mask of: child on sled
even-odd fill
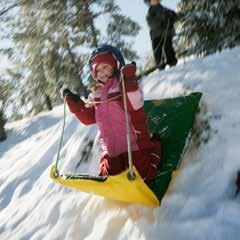
[[[128,168],[128,150],[126,122],[123,98],[123,90],[121,80],[124,81],[127,100],[127,105],[133,164],[136,168],[144,181],[148,182],[154,180],[161,156],[161,146],[160,141],[152,140],[147,125],[147,118],[144,112],[144,107],[143,95],[136,78],[136,66],[134,63],[125,65],[121,52],[117,49],[109,45],[104,45],[93,51],[89,62],[92,75],[96,82],[91,87],[92,91],[89,96],[90,106],[86,106],[84,102],[78,95],[74,94],[68,89],[63,90],[62,95],[66,100],[68,106],[71,112],[75,114],[79,121],[86,125],[97,124],[99,131],[99,137],[102,152],[99,171],[99,176],[105,176],[118,174]]]

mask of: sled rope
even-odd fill
[[[162,53],[160,62],[160,64],[163,60],[164,64],[167,62],[166,50],[165,52],[166,39],[168,31],[169,25],[169,20],[168,18],[167,26],[165,31],[164,40],[162,48]]]
[[[127,100],[126,95],[125,84],[123,80],[123,76],[121,74],[121,79],[122,83],[123,91],[124,109],[126,121],[127,136],[128,152],[129,168],[128,179],[130,180],[134,180],[136,176],[133,169],[132,151],[131,144],[131,138],[129,125],[129,121],[127,107]],[[64,98],[64,113],[62,130],[60,139],[58,147],[57,157],[55,165],[55,169],[54,176],[57,178],[59,175],[58,165],[60,157],[60,153],[62,145],[64,132],[65,128],[66,116],[66,100],[67,94]],[[114,97],[115,98],[121,97],[119,96],[121,95]]]
[[[166,40],[167,35],[169,26],[169,20],[168,18],[167,26],[164,32],[164,33],[161,38],[157,45],[154,49],[154,51],[157,51],[159,49],[160,45],[162,42],[163,41],[162,51],[160,61],[158,64],[159,66],[163,63],[165,64],[167,62],[167,58],[165,50]]]
[[[127,136],[128,154],[129,168],[128,179],[130,180],[134,180],[136,176],[133,170],[132,150],[131,143],[131,139],[129,123],[128,113],[127,104],[126,92],[125,85],[123,77],[123,76],[122,72],[120,76],[121,79],[120,79],[122,83],[123,96],[124,108],[126,123]]]
[[[122,96],[122,94],[120,94],[118,95],[113,97],[105,100],[98,101],[84,100],[83,101],[85,102],[85,106],[88,107],[90,107],[94,105],[95,104],[106,103],[116,99]]]
[[[66,101],[67,93],[66,96],[64,98],[64,112],[63,123],[61,135],[58,147],[57,157],[55,165],[55,171],[54,176],[57,177],[59,176],[58,165],[60,156],[60,152],[62,144],[64,132],[66,119]]]

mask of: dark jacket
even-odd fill
[[[175,33],[174,26],[177,16],[175,12],[169,9],[164,7],[160,4],[158,4],[154,6],[150,6],[147,14],[146,19],[150,29],[150,35],[152,40],[156,38],[161,37],[166,34],[165,33],[167,29],[167,35],[172,37]]]

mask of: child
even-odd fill
[[[143,107],[144,103],[142,93],[136,80],[136,67],[135,63],[124,65],[124,60],[119,50],[109,45],[104,45],[94,51],[90,60],[90,64],[92,75],[96,82],[91,86],[92,92],[89,96],[89,100],[92,105],[87,107],[78,95],[72,93],[66,88],[61,95],[66,96],[67,103],[71,112],[75,114],[78,119],[84,124],[88,125],[97,123],[99,130],[99,136],[102,152],[100,163],[99,176],[115,175],[125,170],[128,166],[128,154],[127,137],[126,122],[123,102],[122,85],[120,79],[121,73],[125,84],[131,141],[133,163],[139,173],[146,182],[152,181],[155,177],[161,154],[161,147],[160,142],[151,140],[147,125],[147,119]]]

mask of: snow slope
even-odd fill
[[[99,197],[73,191],[57,185],[49,179],[49,170],[51,163],[55,160],[62,124],[63,106],[57,107],[49,113],[42,113],[37,116],[8,124],[8,140],[0,144],[0,240],[59,239],[75,240],[80,239],[169,239],[196,240],[216,239],[221,240],[238,239],[240,234],[240,223],[239,219],[240,205],[240,197],[235,196],[236,187],[234,183],[237,171],[240,167],[240,147],[239,143],[240,135],[240,113],[239,109],[240,95],[240,48],[236,48],[202,59],[197,59],[177,66],[160,73],[156,72],[143,80],[142,84],[146,99],[155,99],[178,96],[190,91],[203,91],[202,107],[203,111],[198,118],[198,128],[202,129],[201,138],[207,140],[197,149],[193,142],[186,154],[179,174],[163,200],[161,207],[155,209],[138,205],[131,205],[124,203],[112,201]],[[61,157],[62,169],[74,172],[79,163],[86,148],[86,144],[93,139],[96,132],[96,127],[87,127],[82,125],[72,116],[68,113]],[[85,172],[97,173],[97,165],[98,145],[94,144],[94,151],[88,163],[83,162],[78,169]],[[203,125],[207,122],[208,129]]]

